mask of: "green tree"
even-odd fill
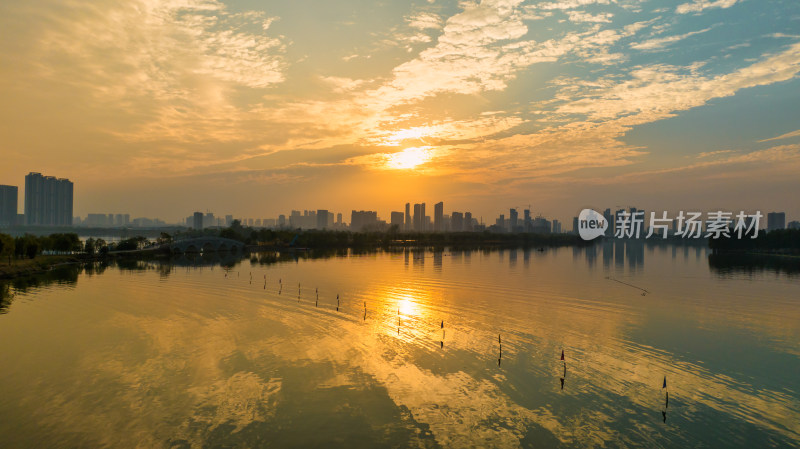
[[[84,246],[84,250],[86,254],[90,255],[94,255],[97,251],[96,241],[94,238],[90,237],[85,241]]]
[[[7,256],[9,265],[11,264],[11,258],[15,251],[15,243],[14,239],[10,236],[5,234],[0,234],[0,259],[1,259]]]
[[[27,257],[31,259],[35,258],[37,254],[41,251],[40,242],[35,237],[31,236],[33,238],[26,239],[25,244],[25,253]]]

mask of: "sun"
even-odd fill
[[[429,161],[431,157],[430,147],[411,147],[402,151],[387,155],[386,165],[388,168],[399,169],[412,169]]]

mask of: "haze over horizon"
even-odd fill
[[[166,0],[92,1],[39,0],[27,2],[0,2],[0,127],[0,184],[19,185],[21,213],[25,174],[31,171],[71,179],[75,184],[75,216],[91,213],[127,213],[176,221],[196,210],[258,218],[274,217],[294,209],[327,209],[348,215],[351,209],[377,210],[382,219],[408,202],[445,202],[445,210],[470,211],[487,221],[515,206],[565,221],[584,207],[636,206],[648,210],[738,210],[786,211],[787,221],[800,218],[800,203],[796,199],[800,161],[800,5],[797,1],[713,0],[573,0],[530,2],[520,0],[372,2]]]

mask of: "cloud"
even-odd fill
[[[535,5],[536,8],[544,10],[566,10],[592,5],[608,5],[616,2],[616,0],[564,0],[566,1],[542,3]]]
[[[431,13],[424,12],[406,18],[408,25],[413,28],[421,30],[432,29],[436,30],[441,29],[442,25],[441,19],[438,15]]]
[[[679,35],[675,35],[661,38],[652,39],[639,43],[634,43],[630,45],[630,47],[638,50],[658,50],[663,48],[670,44],[687,38],[691,36],[707,32],[714,27],[708,27],[708,28]]]
[[[790,132],[774,137],[766,139],[760,140],[758,141],[759,143],[777,140],[790,139],[788,138],[800,137],[800,130],[797,130]]]
[[[594,15],[587,13],[583,11],[568,11],[568,17],[571,22],[580,23],[588,22],[593,23],[610,23],[613,16],[613,14],[609,13],[602,13]]]
[[[681,4],[676,9],[677,14],[685,14],[695,12],[701,12],[707,9],[720,8],[724,9],[729,8],[739,2],[739,0],[694,0],[693,2]]]

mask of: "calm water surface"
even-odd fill
[[[2,286],[0,308],[0,448],[144,447],[546,447],[797,447],[800,443],[800,275],[771,266],[710,265],[705,248],[625,246],[621,243],[584,249],[477,251],[412,251],[274,261],[271,257],[227,261],[227,269],[213,259],[67,269],[63,278],[54,274],[36,286]]]

